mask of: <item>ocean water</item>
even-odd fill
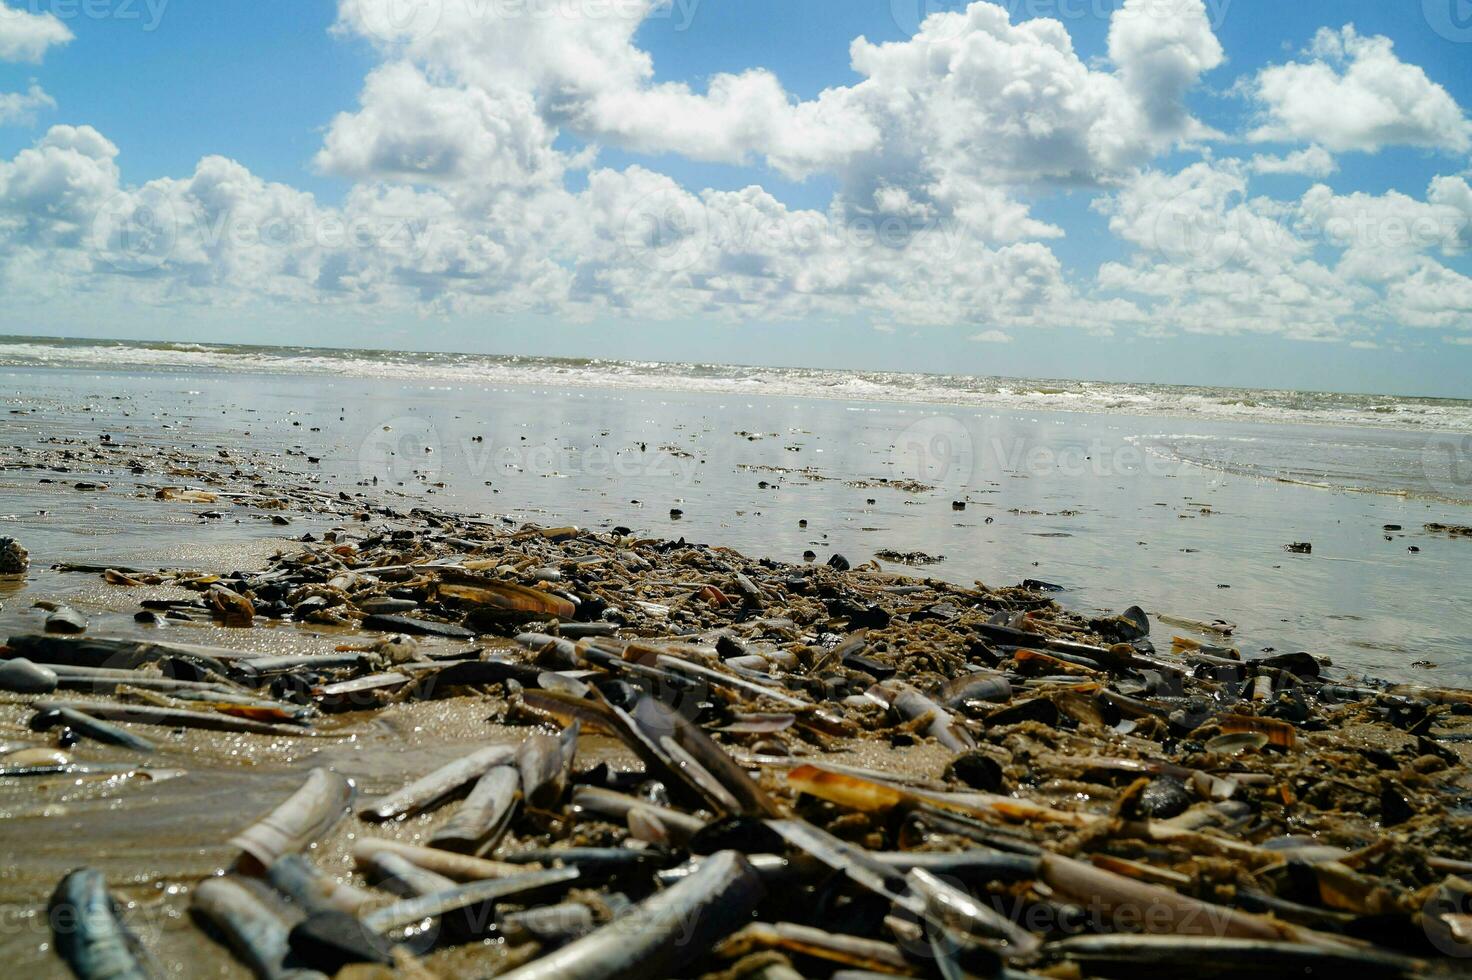
[[[145,368],[151,371],[219,371],[313,376],[320,375],[474,385],[510,384],[586,388],[670,389],[733,395],[743,394],[1110,414],[1133,414],[1193,419],[1344,424],[1472,434],[1472,400],[1046,379],[1028,379],[911,373],[475,354],[15,337],[0,337],[0,367]]]
[[[936,561],[910,568],[880,558],[883,567],[969,582],[1010,585],[1028,577],[1061,585],[1060,601],[1087,612],[1137,604],[1157,615],[1232,622],[1244,650],[1309,650],[1349,669],[1408,680],[1466,684],[1472,675],[1472,612],[1456,592],[1472,571],[1472,541],[1426,531],[1425,523],[1472,524],[1472,401],[1057,381],[464,355],[18,339],[0,341],[0,444],[16,447],[107,433],[125,444],[264,451],[287,478],[516,520],[612,527],[735,547],[752,554],[795,562],[842,552],[854,565],[889,552],[922,552]],[[127,472],[100,474],[113,488],[106,496],[67,494],[39,484],[36,471],[1,472],[0,532],[23,538],[37,555],[144,565],[176,560],[195,537],[266,536],[262,520],[207,529],[186,506],[165,507],[136,494]],[[1285,543],[1312,541],[1311,555],[1288,554]],[[10,628],[19,603],[0,614],[0,627]],[[1158,639],[1181,630],[1157,619]]]

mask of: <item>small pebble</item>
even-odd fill
[[[59,680],[55,672],[44,666],[36,664],[24,657],[0,662],[0,689],[23,694],[45,694],[56,690]]]
[[[83,633],[87,627],[87,621],[82,615],[69,607],[61,606],[49,615],[45,622],[45,629],[46,633],[73,635]]]

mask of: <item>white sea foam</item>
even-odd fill
[[[1198,387],[1088,381],[979,377],[910,373],[509,356],[165,343],[0,338],[0,367],[253,373],[366,377],[415,383],[494,387],[513,385],[621,388],[804,397],[892,403],[899,402],[1032,411],[1088,412],[1239,421],[1286,422],[1463,432],[1472,431],[1472,400]]]

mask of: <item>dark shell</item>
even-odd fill
[[[1177,816],[1189,808],[1193,801],[1190,792],[1183,782],[1171,776],[1161,776],[1152,780],[1141,793],[1138,803],[1140,812],[1156,819],[1166,819]]]

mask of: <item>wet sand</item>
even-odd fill
[[[778,397],[598,389],[486,388],[366,378],[8,369],[0,430],[1,523],[47,552],[69,555],[183,550],[236,531],[194,516],[209,508],[134,506],[127,447],[180,449],[217,461],[223,451],[243,470],[328,491],[368,492],[406,507],[421,503],[467,512],[687,538],[789,561],[840,551],[860,562],[885,550],[941,557],[924,572],[954,581],[1009,585],[1030,577],[1066,587],[1059,599],[1076,609],[1113,609],[1133,601],[1151,612],[1232,622],[1249,649],[1306,650],[1345,666],[1407,681],[1457,685],[1472,677],[1472,608],[1444,585],[1472,576],[1472,542],[1424,532],[1425,523],[1472,524],[1472,508],[1436,499],[1422,467],[1427,435],[1397,430],[953,408]],[[60,474],[21,470],[29,452],[95,450],[103,433],[116,445]],[[111,487],[64,503],[68,484],[90,477]],[[1411,490],[1411,496],[1319,489],[1313,482]],[[1312,555],[1289,554],[1284,544],[1312,541]]]

